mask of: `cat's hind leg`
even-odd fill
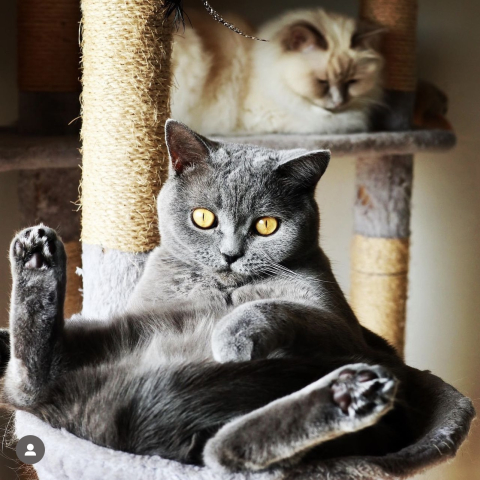
[[[63,328],[63,308],[66,284],[66,257],[63,245],[54,230],[42,225],[22,230],[13,240],[10,249],[10,260],[13,280],[10,316],[10,356],[5,379],[5,393],[9,402],[18,407],[32,405],[41,398],[47,384],[55,374],[58,364],[61,332]]]
[[[231,471],[252,470],[262,470],[285,460],[297,461],[313,447],[351,432],[355,432],[376,424],[393,406],[398,383],[394,376],[384,367],[364,364],[351,364],[338,369],[299,391],[275,401],[261,408],[228,423],[206,444],[204,451],[204,460],[207,465],[218,469]]]

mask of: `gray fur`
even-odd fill
[[[328,162],[326,152],[276,151],[246,146],[217,144],[197,135],[174,121],[165,126],[172,163],[170,177],[159,197],[159,223],[163,243],[150,256],[125,311],[104,321],[89,317],[62,321],[65,260],[62,244],[53,230],[40,226],[19,233],[12,243],[11,257],[14,286],[11,314],[11,356],[6,375],[6,401],[78,436],[107,447],[139,454],[156,455],[191,463],[202,463],[204,445],[212,438],[204,458],[210,465],[231,470],[259,469],[298,462],[305,454],[320,459],[341,455],[384,454],[402,449],[414,439],[422,409],[409,407],[411,373],[387,343],[359,325],[332,274],[329,262],[318,245],[318,213],[313,191]],[[191,221],[191,210],[198,207],[208,208],[217,215],[218,225],[210,230],[199,230]],[[270,237],[258,237],[252,230],[253,221],[266,214],[280,219],[279,229]],[[247,457],[239,453],[235,427],[245,421],[254,441]],[[287,421],[276,436],[266,425]],[[229,265],[224,255],[239,257]]]

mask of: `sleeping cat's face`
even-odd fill
[[[171,161],[170,177],[162,189],[158,201],[160,231],[163,245],[186,262],[222,275],[245,276],[254,276],[261,273],[274,273],[280,264],[299,258],[318,246],[318,212],[314,197],[314,187],[328,164],[329,152],[323,151],[309,153],[301,150],[280,152],[256,147],[216,143],[199,136],[178,122],[168,121],[166,127],[166,135]]]
[[[377,98],[380,91],[383,59],[378,50],[380,41],[381,30],[377,27],[360,23],[352,18],[318,9],[291,12],[268,25],[262,35],[267,35],[271,42],[263,47],[266,53],[274,49],[279,67],[276,74],[281,75],[284,85],[299,96],[315,105],[331,111],[339,111],[370,102]]]

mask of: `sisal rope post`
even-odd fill
[[[385,102],[388,108],[381,109],[377,112],[373,121],[375,128],[383,130],[409,130],[413,120],[415,93],[417,83],[416,72],[416,28],[418,9],[417,0],[361,0],[360,7],[360,17],[368,21],[372,22],[385,28],[382,49],[386,62],[384,73]]]
[[[384,79],[384,87],[389,90],[411,92],[415,90],[417,81],[416,74],[416,33],[417,11],[417,0],[362,0],[360,7],[360,17],[380,25],[386,28],[386,34],[381,48],[387,61]]]
[[[78,38],[80,15],[79,0],[19,0],[17,4],[18,46],[19,123],[19,128],[22,133],[41,135],[76,134],[80,125],[72,120],[79,117],[80,71],[79,65],[80,53]]]
[[[80,16],[79,0],[19,0],[18,5],[18,81],[20,91],[46,92],[75,92],[80,90],[79,73],[79,50],[78,33]]]
[[[82,188],[82,232],[84,271],[84,314],[107,317],[123,305],[140,274],[146,254],[159,244],[156,208],[156,197],[167,174],[167,154],[164,139],[164,124],[169,115],[169,93],[172,81],[170,68],[173,28],[170,20],[164,20],[164,6],[160,0],[82,0],[82,62],[83,70],[82,117],[83,121],[81,134],[83,159]],[[107,264],[115,260],[115,271],[110,271]]]
[[[413,176],[413,155],[392,155],[357,158],[356,173],[356,195],[354,211],[354,225],[355,233],[352,244],[351,271],[351,300],[352,306],[362,324],[385,338],[403,355],[405,338],[406,304],[407,300],[411,196]],[[360,17],[387,28],[382,49],[386,60],[385,73],[385,100],[387,107],[374,120],[375,127],[384,130],[408,130],[411,125],[416,85],[416,73],[415,69],[416,45],[417,0],[361,0]]]

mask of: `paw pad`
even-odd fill
[[[395,396],[397,381],[385,368],[378,366],[359,365],[357,369],[350,368],[346,368],[339,373],[337,378],[330,386],[332,393],[332,400],[341,410],[344,414],[353,415],[362,415],[371,413],[376,410],[385,408],[386,405],[392,404]]]
[[[56,246],[57,236],[54,230],[41,225],[39,226],[26,229],[20,232],[13,241],[12,252],[14,258],[23,265],[24,269],[39,269],[46,268],[50,265],[52,258],[56,251]]]

